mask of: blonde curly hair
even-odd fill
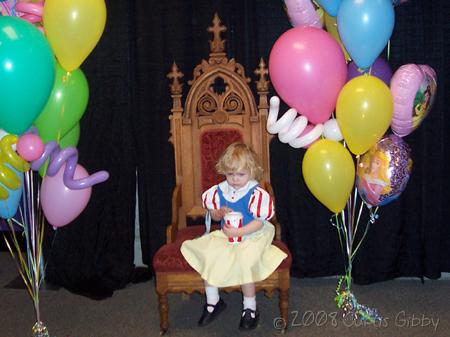
[[[222,154],[219,159],[215,167],[218,173],[223,175],[244,170],[248,171],[250,178],[258,181],[262,178],[263,170],[258,161],[257,156],[253,149],[249,146],[241,142],[236,142],[229,145]]]

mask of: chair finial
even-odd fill
[[[221,33],[225,32],[227,30],[226,26],[222,25],[219,17],[217,13],[217,11],[214,15],[213,22],[212,20],[213,25],[207,28],[208,32],[213,33],[213,40],[209,40],[210,46],[211,54],[225,53],[225,42],[226,40],[221,39]]]

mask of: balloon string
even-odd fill
[[[64,183],[66,187],[76,190],[87,188],[93,185],[106,181],[109,177],[109,173],[106,171],[99,171],[87,177],[75,180],[74,178],[75,170],[77,166],[78,158],[78,153],[77,149],[73,147],[69,147],[61,151],[59,144],[54,141],[50,141],[45,146],[44,152],[40,158],[31,163],[31,170],[39,170],[40,167],[44,165],[46,161],[50,158],[49,165],[47,171],[48,176],[55,176],[65,163],[64,174]]]
[[[389,62],[390,58],[390,48],[391,46],[390,39],[388,40],[387,49],[387,59]]]

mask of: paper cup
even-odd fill
[[[229,212],[224,215],[224,222],[236,228],[239,228],[243,226],[242,221],[243,221],[243,217],[242,213],[238,212]],[[236,244],[242,241],[242,237],[229,237],[229,242],[235,244]]]

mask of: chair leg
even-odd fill
[[[279,301],[280,315],[283,320],[284,326],[285,327],[281,330],[283,334],[284,333],[288,326],[289,322],[288,308],[288,304],[289,290],[287,289],[280,289],[279,292]]]
[[[161,335],[165,334],[168,330],[169,323],[168,322],[168,302],[167,293],[158,293],[159,310],[160,316],[160,335]]]

